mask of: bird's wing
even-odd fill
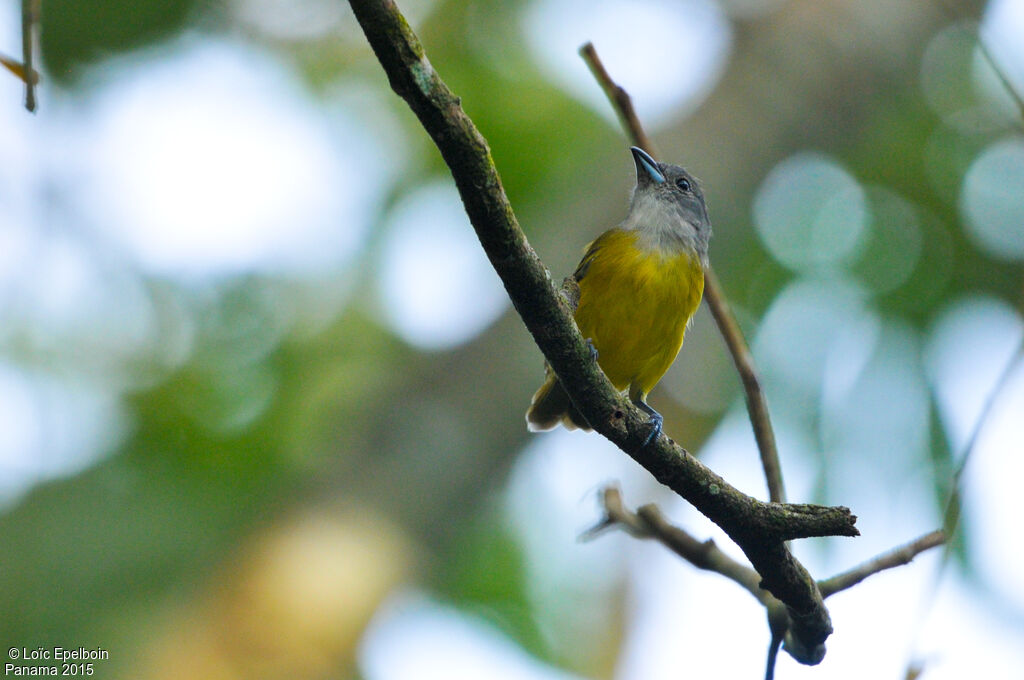
[[[607,242],[610,238],[617,230],[613,229],[604,233],[596,239],[586,246],[584,254],[574,273],[573,277],[577,283],[582,281],[598,252]]]

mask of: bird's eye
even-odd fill
[[[677,179],[675,183],[678,188],[683,191],[689,192],[691,189],[691,184],[689,180],[683,177]]]

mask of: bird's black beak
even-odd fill
[[[660,170],[656,161],[647,153],[643,150],[635,146],[630,149],[633,155],[637,174],[637,183],[639,187],[650,183],[659,184],[666,181],[665,177]]]

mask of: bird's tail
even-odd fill
[[[543,431],[552,429],[561,423],[569,430],[577,429],[590,430],[590,426],[572,403],[554,372],[549,370],[546,380],[534,395],[526,415],[527,424],[530,431]]]

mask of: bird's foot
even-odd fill
[[[650,414],[650,421],[651,429],[640,448],[645,448],[662,433],[663,420],[663,416],[655,411]]]

